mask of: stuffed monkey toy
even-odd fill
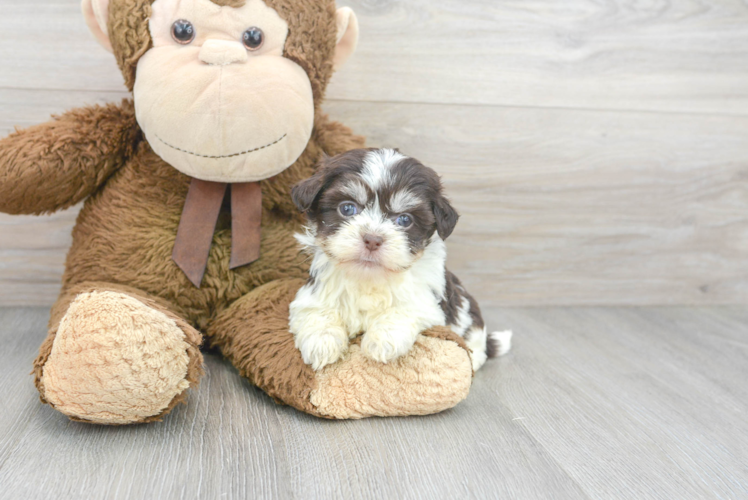
[[[33,368],[41,400],[74,420],[102,424],[130,424],[159,420],[182,401],[203,375],[201,344],[216,348],[247,378],[279,402],[320,417],[337,419],[437,413],[466,398],[472,379],[470,354],[462,339],[444,327],[423,332],[411,353],[385,365],[365,358],[354,343],[344,359],[316,373],[304,363],[288,330],[288,306],[307,277],[308,265],[293,237],[304,222],[289,194],[293,185],[313,174],[319,158],[363,146],[363,139],[321,114],[320,107],[330,76],[355,50],[359,29],[351,9],[336,9],[334,0],[83,0],[83,13],[93,34],[115,57],[133,98],[118,104],[77,108],[38,126],[18,131],[0,141],[0,211],[11,214],[45,214],[85,202],[75,225],[59,298],[52,309],[48,333]]]

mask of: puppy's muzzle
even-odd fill
[[[378,250],[382,245],[384,241],[382,237],[376,235],[368,234],[364,236],[364,243],[366,247],[370,252],[374,252]]]

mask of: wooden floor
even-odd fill
[[[96,427],[72,422],[39,402],[28,371],[44,334],[47,310],[38,308],[0,309],[0,499],[123,499],[376,498],[653,499],[747,499],[748,487],[748,308],[527,308],[488,311],[489,325],[514,328],[517,345],[508,357],[492,361],[476,375],[470,397],[453,410],[431,417],[337,422],[319,420],[275,403],[241,379],[229,364],[216,355],[207,355],[207,374],[198,390],[162,423],[131,427]]]

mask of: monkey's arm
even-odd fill
[[[136,123],[133,102],[125,99],[121,104],[109,104],[105,106],[93,106],[76,109],[56,117],[52,121],[23,130],[19,130],[0,141],[0,212],[12,214],[38,214],[51,212],[72,206],[95,192],[113,172],[117,170],[132,153],[138,141],[140,130]]]

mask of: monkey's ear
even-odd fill
[[[100,44],[109,52],[114,52],[107,33],[107,27],[109,0],[82,0],[82,9],[85,20],[91,32]]]
[[[335,70],[339,69],[355,51],[357,46],[359,34],[359,27],[356,15],[349,7],[343,7],[338,9],[336,14],[337,34],[335,54],[333,61]]]
[[[295,185],[292,189],[292,200],[299,211],[304,212],[308,212],[311,208],[316,198],[323,186],[325,178],[324,172],[320,170],[311,177]]]
[[[446,240],[452,233],[459,219],[459,215],[449,202],[443,195],[439,194],[434,204],[434,214],[438,233],[442,240]]]

